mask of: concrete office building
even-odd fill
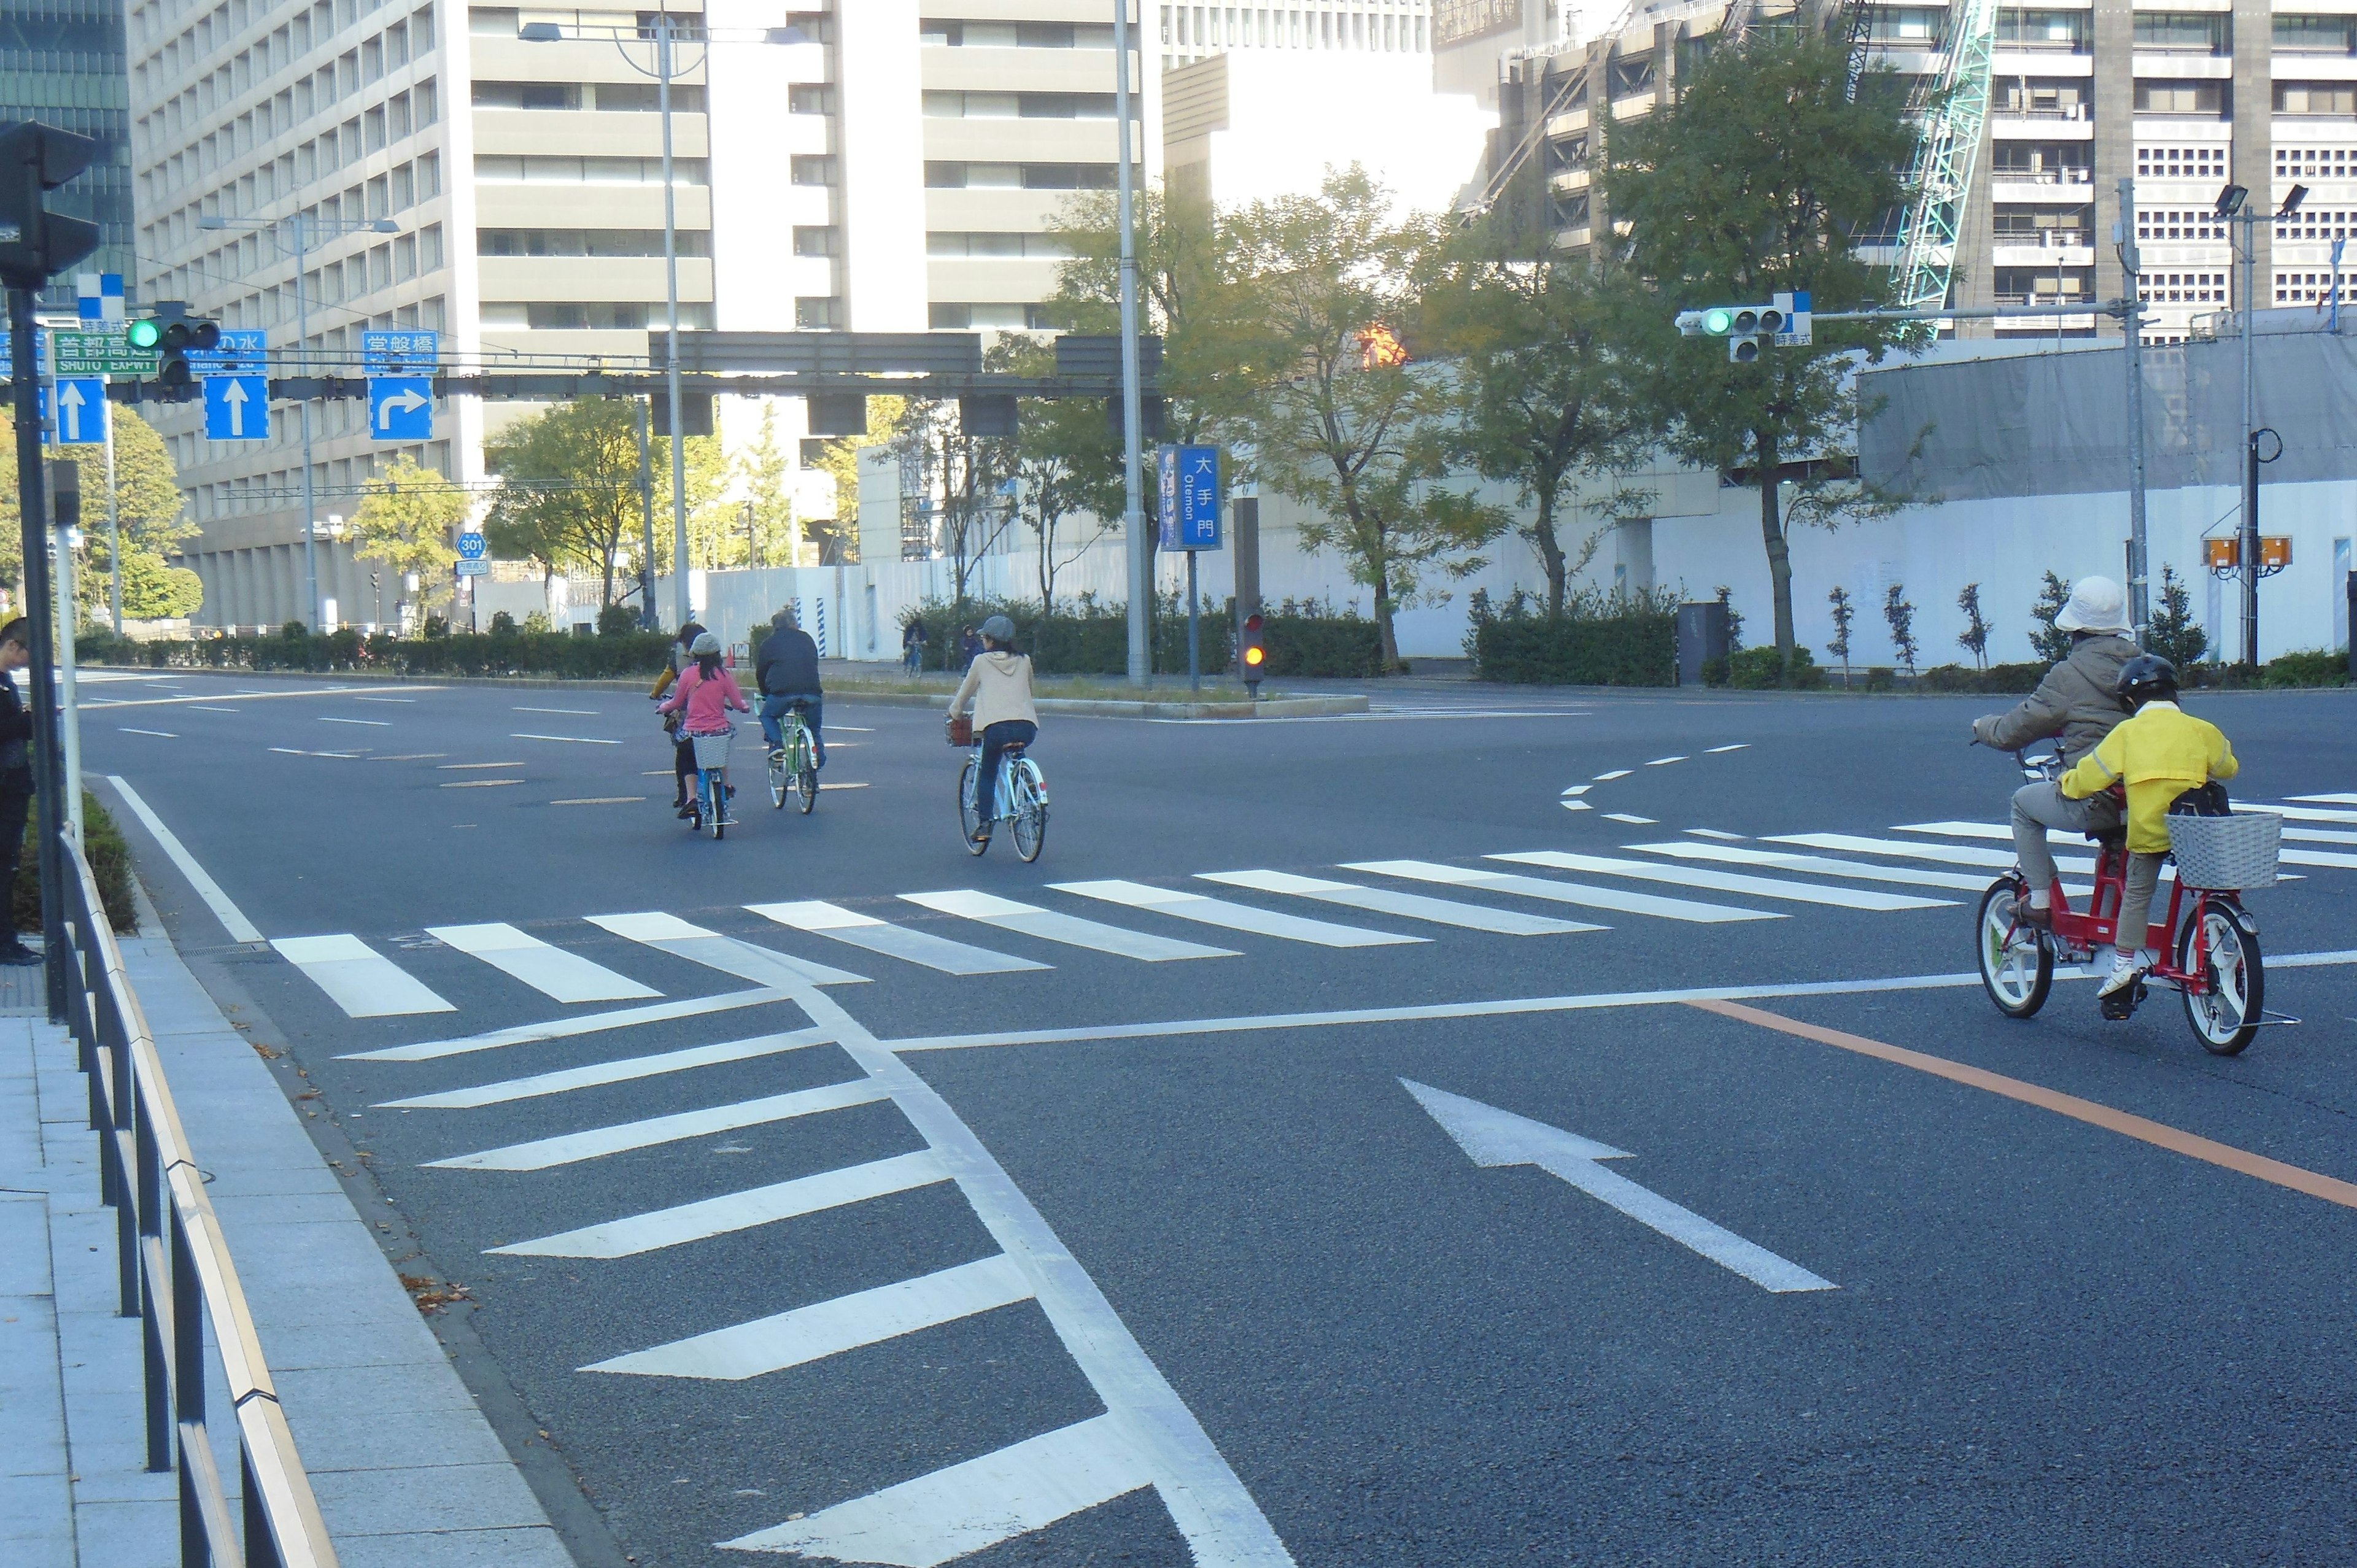
[[[0,124],[34,120],[96,140],[101,152],[89,168],[50,199],[54,209],[95,221],[100,228],[100,250],[76,270],[131,274],[133,247],[130,147],[124,17],[114,0],[0,0]],[[45,292],[43,303],[70,307],[76,289],[68,276]]]
[[[356,371],[362,329],[419,326],[441,330],[447,366],[641,364],[664,317],[660,119],[642,12],[452,5],[448,0],[148,0],[130,12],[133,145],[145,296],[180,299],[230,325],[269,328],[274,349],[293,348],[298,330],[288,215],[302,212],[310,230],[308,360]],[[1115,171],[1112,27],[1094,0],[873,0],[784,11],[742,0],[671,13],[711,43],[681,47],[673,95],[682,328],[909,330],[1035,326],[1055,277],[1048,220],[1072,191],[1111,188]],[[281,406],[268,443],[207,443],[192,410],[159,413],[203,533],[187,557],[208,584],[203,624],[252,626],[307,617],[297,418]],[[523,410],[457,401],[437,411],[433,441],[398,449],[371,441],[360,403],[314,405],[314,464],[322,594],[342,622],[389,620],[396,595],[336,535],[375,464],[401,451],[466,483],[481,483],[483,435]],[[811,457],[800,400],[780,402],[780,436],[800,461]],[[805,516],[831,513],[833,487],[813,469],[796,489]],[[1139,71],[1143,159],[1157,145],[1155,81]],[[723,399],[724,437],[741,446],[759,409]]]
[[[2118,295],[2124,277],[2109,242],[2121,177],[2136,177],[2148,339],[2175,343],[2239,306],[2242,279],[2226,226],[2210,216],[2222,186],[2239,183],[2271,214],[2296,183],[2309,187],[2298,216],[2256,228],[2258,308],[2314,302],[2331,289],[2330,247],[2357,212],[2357,6],[2345,0],[2170,0],[2170,7],[2054,0],[2041,8],[2003,6],[1996,12],[1987,110],[1961,220],[1949,296],[1957,306],[2091,302]],[[1494,199],[1552,231],[1566,251],[1587,247],[1602,219],[1590,189],[1600,102],[1624,121],[1674,95],[1692,44],[1727,30],[1792,16],[1790,3],[1631,5],[1597,36],[1530,43],[1519,0],[1483,0],[1492,19],[1514,12],[1515,21],[1444,43],[1441,63],[1460,73],[1486,51],[1499,81],[1502,124],[1491,171]],[[1869,59],[1921,85],[1938,81],[1967,5],[1867,5],[1861,37]],[[2092,334],[2098,328],[2090,316],[1960,327],[1964,333]],[[1813,24],[1846,29],[1854,13],[1812,2],[1800,9]]]
[[[1160,5],[1158,42],[1163,70],[1171,70],[1222,53],[1429,54],[1433,10],[1466,0],[1293,0],[1292,4],[1275,5]]]

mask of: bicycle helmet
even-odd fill
[[[2115,693],[2125,708],[2132,714],[2147,703],[2158,700],[2174,702],[2179,697],[2179,677],[2175,667],[2167,659],[2152,654],[2141,654],[2124,663],[2115,682]]]
[[[690,649],[691,656],[700,658],[718,655],[721,651],[720,642],[716,634],[705,630],[695,638]]]
[[[1015,639],[1015,628],[1010,618],[1003,615],[993,615],[985,621],[979,629],[981,637],[990,641],[1004,646],[1010,645]]]

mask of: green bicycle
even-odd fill
[[[805,722],[803,706],[798,703],[790,705],[781,720],[782,746],[770,749],[768,759],[769,788],[774,809],[782,809],[790,797],[798,798],[802,813],[808,814],[814,810],[819,789],[814,742]]]

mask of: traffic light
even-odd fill
[[[185,388],[195,379],[187,357],[190,350],[210,351],[219,348],[221,329],[214,320],[189,317],[185,303],[159,301],[152,317],[130,322],[125,329],[128,344],[134,349],[156,350],[160,355],[156,381],[167,388]]]
[[[98,227],[88,220],[48,211],[44,195],[84,170],[98,155],[98,144],[91,139],[37,123],[22,123],[0,133],[0,280],[19,290],[37,291],[56,276],[93,253],[99,243]]]
[[[1763,306],[1728,306],[1681,312],[1674,319],[1682,336],[1722,338],[1727,341],[1729,361],[1747,364],[1758,360],[1763,337],[1771,339],[1785,329],[1790,313],[1781,303]]]
[[[1264,617],[1256,611],[1245,618],[1240,641],[1238,657],[1241,674],[1252,699],[1257,701],[1258,686],[1263,678],[1266,661]]]

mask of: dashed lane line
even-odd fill
[[[117,726],[120,733],[125,733],[160,738],[179,738],[176,733],[127,726]]]
[[[564,736],[558,736],[516,732],[509,737],[547,742],[619,746],[624,743],[615,739]]]

